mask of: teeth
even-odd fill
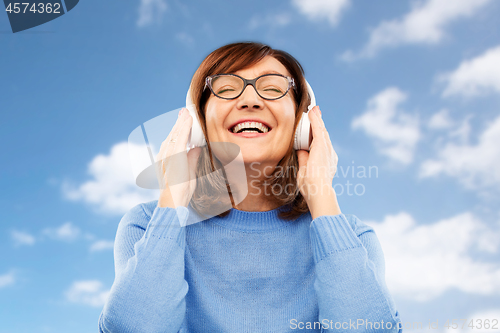
[[[269,130],[266,126],[259,122],[245,122],[239,124],[233,128],[233,133],[237,133],[239,131],[244,128],[258,128],[261,132],[265,133],[269,131]]]

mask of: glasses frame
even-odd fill
[[[240,97],[245,90],[248,85],[253,86],[255,90],[259,97],[266,100],[275,100],[283,98],[288,92],[292,87],[296,88],[295,83],[293,78],[280,74],[275,73],[265,74],[261,75],[252,80],[248,80],[238,75],[234,74],[230,74],[222,73],[224,74],[219,74],[207,76],[205,80],[204,92],[208,86],[208,88],[216,97],[227,100],[232,100]],[[266,98],[261,95],[258,91],[255,84],[257,80],[261,78],[267,76],[280,76],[286,78],[288,82],[288,86],[287,89],[283,95],[277,98]],[[240,78],[244,83],[243,88],[240,93],[236,96],[232,98],[221,97],[215,93],[212,87],[212,80],[218,76],[234,76]]]

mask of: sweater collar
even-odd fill
[[[280,219],[277,214],[290,208],[285,205],[269,211],[258,212],[244,211],[231,208],[228,215],[224,217],[215,216],[211,220],[215,223],[224,227],[235,230],[247,232],[262,232],[274,230],[282,228],[294,223],[294,221]]]

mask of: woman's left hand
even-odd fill
[[[299,171],[297,175],[297,181],[300,192],[303,195],[314,218],[323,215],[333,215],[340,214],[334,190],[332,184],[334,176],[337,170],[338,157],[333,147],[327,130],[321,116],[320,106],[316,106],[308,112],[308,116],[311,123],[313,138],[309,152],[302,150],[297,151],[299,167]]]

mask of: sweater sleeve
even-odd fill
[[[114,249],[115,271],[115,279],[106,302],[99,318],[98,324],[100,333],[118,333],[139,332],[157,333],[178,332],[183,322],[186,309],[185,296],[188,290],[188,285],[184,278],[185,224],[189,212],[186,207],[168,208],[156,207],[150,217],[145,211],[143,205],[138,205],[128,212],[121,220],[117,230]]]
[[[321,216],[312,221],[310,231],[315,263],[316,275],[314,286],[317,295],[319,307],[319,320],[322,324],[323,328],[322,332],[402,332],[401,321],[393,300],[386,286],[385,279],[385,263],[381,246],[373,229],[368,229],[358,236],[343,214],[332,216]]]

